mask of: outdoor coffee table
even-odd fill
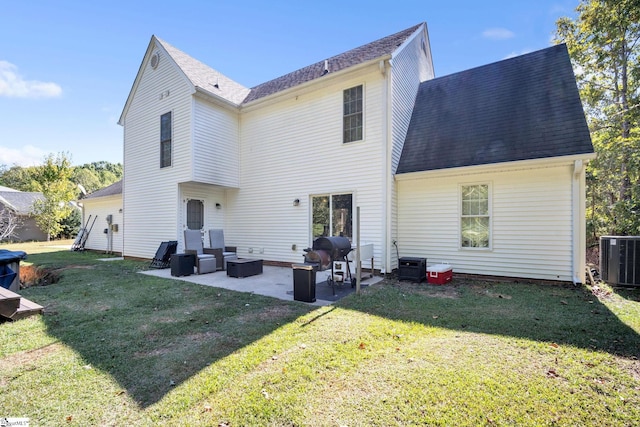
[[[240,278],[258,275],[263,273],[263,259],[237,259],[233,260],[227,260],[227,276],[231,277]]]

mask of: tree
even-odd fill
[[[578,16],[576,20],[562,18],[557,21],[556,42],[566,42],[573,62],[577,80],[587,116],[597,157],[587,168],[588,201],[587,212],[588,235],[593,240],[604,234],[640,234],[640,130],[639,126],[640,108],[640,0],[582,0],[577,8]]]
[[[18,227],[22,225],[22,218],[18,215],[12,210],[7,208],[0,208],[0,241],[10,240],[11,238],[15,236],[15,231]]]
[[[65,153],[60,153],[56,155],[50,154],[45,158],[44,165],[37,167],[34,175],[34,179],[38,185],[38,191],[42,192],[44,198],[35,202],[34,207],[35,220],[39,227],[46,233],[49,239],[59,234],[62,230],[61,222],[70,215],[73,209],[69,203],[76,198],[76,186],[71,180],[73,170],[69,159]]]
[[[23,167],[15,165],[10,168],[4,168],[0,175],[0,185],[5,186],[20,191],[30,192],[35,191],[38,186],[32,177],[35,171],[35,167]]]

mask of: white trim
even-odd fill
[[[458,192],[457,196],[458,200],[457,224],[458,230],[458,250],[465,251],[493,251],[493,244],[494,240],[493,229],[493,181],[476,181],[472,182],[457,182]],[[462,231],[461,227],[462,213],[462,188],[470,186],[479,186],[482,185],[488,185],[488,206],[489,228],[489,243],[488,247],[462,247]]]
[[[473,166],[466,166],[451,168],[395,174],[396,181],[402,181],[426,178],[466,176],[490,172],[498,170],[502,172],[516,171],[530,169],[538,169],[544,167],[556,167],[562,164],[573,164],[574,161],[581,160],[585,163],[596,157],[596,153],[585,153],[585,154],[525,160],[509,162],[495,163]]]
[[[343,146],[352,144],[356,143],[361,143],[366,141],[366,120],[367,116],[366,111],[366,86],[365,81],[342,89],[342,100],[341,105],[342,109],[341,116],[342,130],[341,135],[341,139]],[[344,136],[345,129],[344,124],[344,120],[345,116],[344,111],[344,95],[346,91],[362,86],[362,106],[361,104],[362,109],[361,113],[362,115],[362,138],[358,140],[353,140],[345,143]]]

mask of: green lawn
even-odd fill
[[[0,324],[0,417],[29,417],[32,426],[148,425],[275,426],[292,425],[343,426],[440,425],[444,426],[563,425],[631,426],[640,424],[640,289],[612,290],[604,285],[594,290],[583,287],[540,285],[524,283],[494,283],[456,279],[449,285],[440,287],[387,280],[329,306],[319,307],[137,274],[149,264],[135,261],[96,262],[104,255],[72,252],[43,245],[4,246],[30,254],[26,262],[53,270],[61,277],[56,284],[26,288],[20,293],[45,307],[45,315]]]

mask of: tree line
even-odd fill
[[[122,178],[123,172],[122,164],[103,161],[89,163],[78,166],[72,166],[69,154],[65,153],[48,154],[41,165],[28,167],[0,165],[0,185],[24,192],[35,192],[42,193],[43,197],[35,201],[32,207],[32,214],[39,228],[45,232],[49,238],[71,238],[77,233],[81,223],[81,212],[74,203],[86,195],[116,182]],[[0,240],[10,240],[19,224],[19,218],[11,211],[5,209],[0,212]]]
[[[555,42],[566,42],[571,57],[597,158],[589,163],[586,170],[587,178],[587,234],[588,244],[594,246],[602,235],[640,235],[640,19],[640,0],[583,0],[577,5],[577,19],[562,18],[557,21]]]

